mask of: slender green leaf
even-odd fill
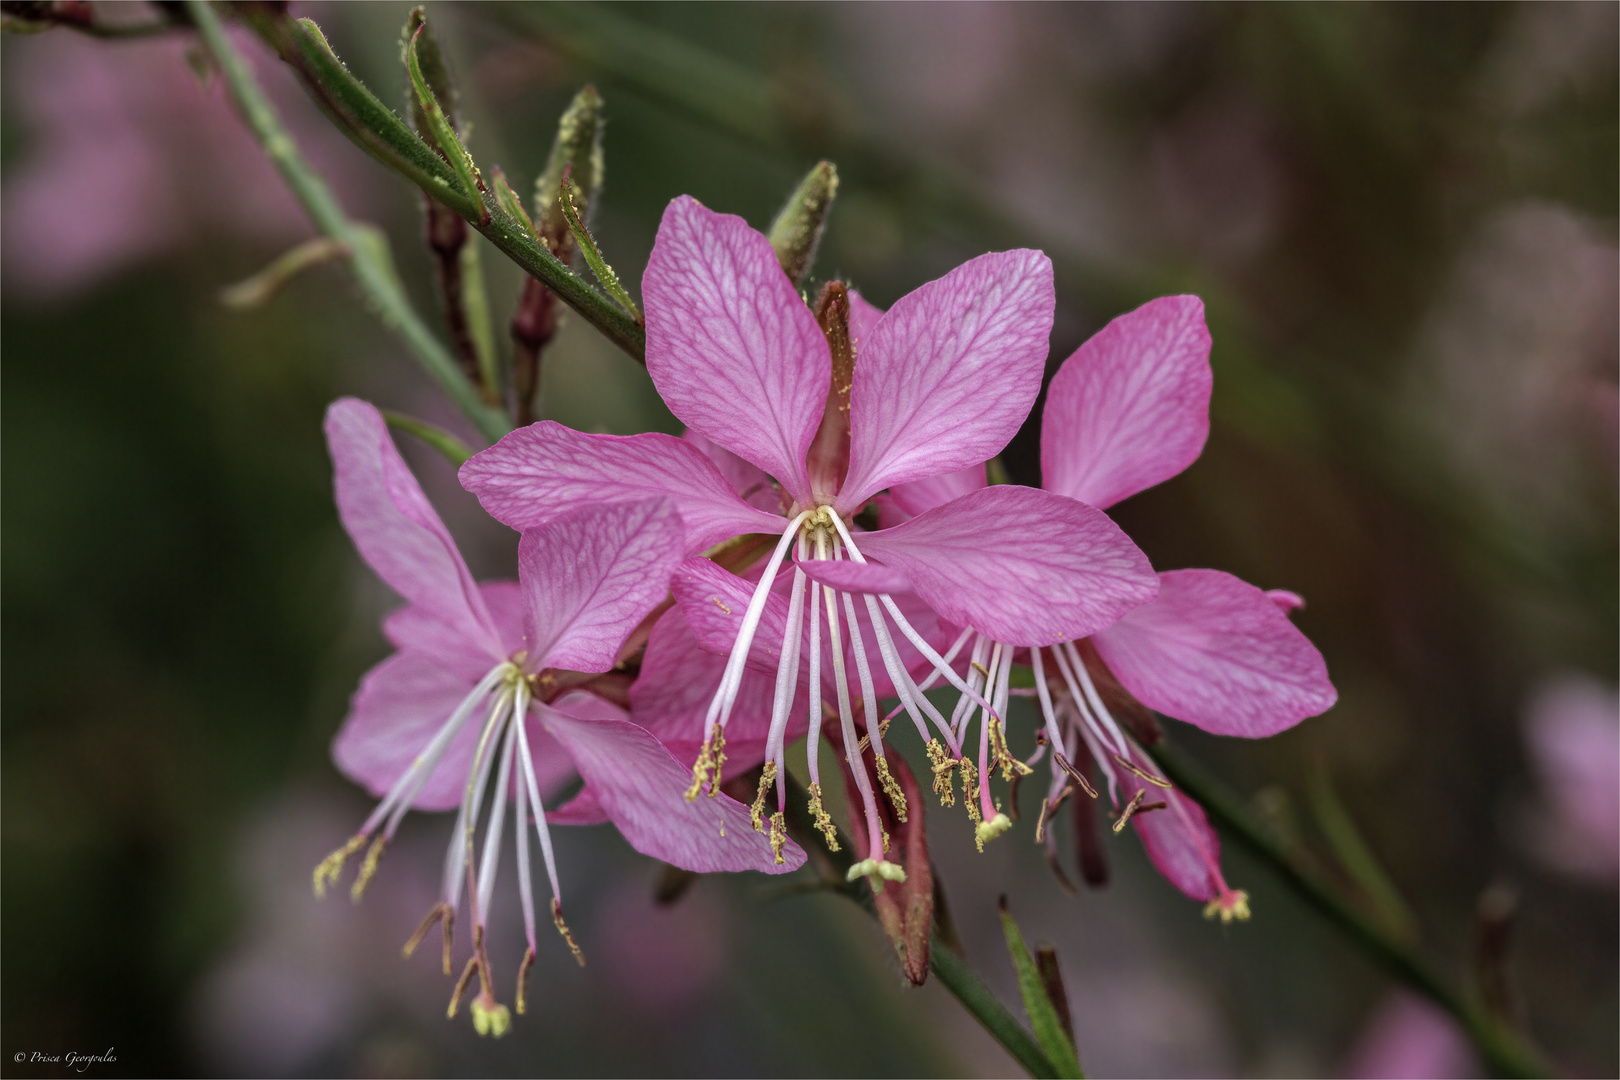
[[[1339,863],[1372,902],[1378,916],[1391,933],[1405,942],[1415,942],[1418,936],[1416,921],[1401,895],[1356,827],[1348,811],[1334,790],[1324,767],[1319,766],[1312,777],[1309,792],[1313,815]]]
[[[1015,970],[1023,1002],[1037,1040],[1060,1077],[1083,1078],[1076,1051],[1065,1030],[1065,1026],[1047,992],[1042,975],[1002,897],[1000,915],[1009,953]]]
[[[314,266],[346,257],[350,254],[348,244],[321,235],[301,243],[279,257],[263,270],[251,277],[222,289],[219,298],[223,305],[237,311],[253,310],[264,306],[298,274]]]
[[[423,73],[420,61],[418,43],[426,28],[424,23],[418,27],[406,50],[408,72],[425,120],[441,150],[455,171],[463,191],[469,202],[475,205],[479,213],[480,223],[488,223],[490,214],[481,197],[482,184],[476,167],[436,98]]]
[[[623,287],[612,269],[605,261],[593,237],[580,218],[573,201],[573,188],[569,178],[564,175],[559,196],[559,204],[581,252],[596,278],[620,306],[633,317],[638,324],[644,324],[644,318],[639,308]]]
[[[499,360],[496,348],[486,282],[484,276],[479,242],[470,236],[460,252],[463,302],[469,330],[477,356],[482,384],[487,387],[497,387],[501,385],[498,368]]]
[[[415,436],[439,452],[454,465],[459,466],[472,456],[473,451],[452,434],[424,421],[390,410],[379,410],[389,426]]]

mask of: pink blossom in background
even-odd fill
[[[267,248],[295,243],[313,234],[312,225],[228,102],[223,84],[216,78],[203,86],[185,58],[189,34],[108,43],[61,29],[41,35],[9,58],[4,88],[25,134],[19,161],[7,169],[3,189],[4,229],[0,231],[0,256],[7,292],[39,299],[72,294],[139,262],[213,236],[237,237]],[[302,148],[341,194],[352,182],[355,151],[318,115],[282,65],[247,32],[232,30],[234,41],[247,57]]]
[[[1456,1080],[1483,1075],[1470,1042],[1451,1017],[1432,1002],[1405,991],[1395,991],[1386,996],[1366,1023],[1342,1073],[1348,1080]]]
[[[1548,679],[1534,689],[1526,706],[1524,726],[1532,764],[1538,778],[1542,807],[1530,832],[1532,851],[1547,864],[1614,889],[1620,882],[1620,698],[1614,688],[1581,674],[1561,674]]]
[[[718,891],[706,890],[701,898],[689,896],[674,904],[658,905],[644,879],[626,877],[601,904],[600,923],[615,929],[599,950],[618,1006],[649,1020],[676,1020],[705,1002],[707,991],[718,984],[729,960],[726,928],[730,921],[723,912],[724,899]]]

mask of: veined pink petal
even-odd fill
[[[490,669],[492,662],[486,650],[476,642],[470,641],[457,629],[422,608],[407,606],[388,614],[383,623],[383,634],[395,648],[404,652],[418,652],[432,657],[441,665],[467,677],[469,689]],[[524,647],[521,611],[521,590],[517,581],[492,581],[480,583],[479,590],[500,639],[502,655],[510,656]]]
[[[649,731],[680,762],[696,761],[701,744],[705,717],[726,665],[726,655],[703,648],[687,622],[679,604],[663,614],[651,633],[638,677],[630,689],[631,720]],[[745,668],[737,700],[726,727],[726,775],[737,775],[764,761],[774,694],[774,678],[751,668]],[[790,743],[804,734],[808,718],[797,709],[789,721],[786,741]]]
[[[712,212],[690,197],[682,195],[666,208],[642,283],[646,315],[648,371],[665,402],[684,423],[774,476],[796,500],[810,495],[805,458],[821,418],[831,378],[831,352],[812,313],[780,267],[770,242],[739,217]]]
[[[956,471],[893,486],[889,492],[889,498],[897,509],[909,518],[948,503],[954,499],[987,487],[986,465],[982,462]]]
[[[401,652],[389,657],[366,673],[351,702],[350,712],[333,743],[333,757],[341,772],[380,798],[410,767],[478,681],[439,664],[431,653]],[[412,805],[421,810],[445,810],[459,805],[467,783],[470,763],[493,700],[480,704],[451,743]],[[542,792],[552,790],[574,770],[548,735],[535,743],[531,729],[531,747]]]
[[[806,860],[803,851],[790,841],[784,849],[784,865],[775,866],[767,837],[752,830],[748,808],[722,794],[689,802],[683,797],[691,778],[690,765],[678,763],[650,733],[627,720],[602,715],[607,703],[576,693],[540,709],[543,722],[570,755],[598,803],[632,846],[642,853],[694,872],[757,870],[768,873],[784,873],[798,868]]]
[[[494,446],[473,456],[461,467],[460,480],[491,516],[520,532],[545,523],[584,503],[622,503],[665,497],[673,503],[686,530],[685,553],[693,554],[742,532],[782,532],[786,521],[745,504],[724,476],[699,448],[672,436],[654,433],[626,437],[584,434],[547,420],[509,433]]]
[[[549,808],[545,810],[547,825],[589,825],[609,822],[611,818],[596,796],[592,788],[587,785],[579,790],[572,798],[555,808]],[[531,740],[539,723],[530,725],[528,733]]]
[[[334,464],[334,486],[339,515],[364,560],[390,586],[414,606],[430,614],[494,660],[501,657],[499,638],[473,579],[451,537],[398,452],[377,409],[353,397],[334,401],[326,413],[325,432]]]
[[[756,466],[733,453],[694,430],[688,429],[681,437],[706,455],[743,501],[756,508],[772,514],[780,513],[783,509],[780,494],[768,475]]]
[[[1110,322],[1064,362],[1050,384],[1042,421],[1042,468],[1045,489],[1103,508],[1179,474],[1198,457],[1208,436],[1212,373],[1209,362],[1211,343],[1201,300],[1195,296],[1175,296],[1156,299]]]
[[[858,347],[851,394],[851,447],[849,472],[836,506],[842,512],[854,512],[880,489],[981,463],[998,453],[1017,431],[1039,394],[1055,307],[1051,262],[1039,251],[1017,250],[979,256],[900,299],[877,323]]]
[[[519,567],[524,596],[524,623],[529,652],[526,668],[531,672],[550,667],[586,672],[610,671],[628,634],[666,597],[670,577],[681,559],[681,521],[667,500],[584,508],[523,533],[519,548]]]
[[[1329,709],[1337,699],[1322,656],[1271,598],[1260,590],[1226,573],[1210,570],[1183,570],[1161,574],[1159,596],[1093,637],[1098,652],[1124,687],[1149,707],[1217,734],[1251,737],[1266,737]]]
[[[861,535],[857,542],[864,553],[904,573],[919,597],[948,622],[973,628],[998,640],[1016,645],[1046,645],[1091,634],[1155,596],[1159,585],[1146,558],[1104,513],[1076,501],[1025,486],[1003,485],[976,491],[891,529]]]
[[[883,310],[865,300],[858,291],[852,289],[847,292],[850,307],[849,324],[852,340],[856,349],[857,363],[860,355],[860,350],[884,314]]]
[[[1146,789],[1145,802],[1164,801],[1170,804],[1167,808],[1133,816],[1132,822],[1150,859],[1163,876],[1191,899],[1206,902],[1217,897],[1222,891],[1217,876],[1220,851],[1218,838],[1199,805],[1176,790],[1168,791],[1146,783],[1124,770],[1117,770],[1122,780],[1121,800],[1133,798],[1138,790]],[[1145,763],[1151,772],[1152,763]]]
[[[796,563],[809,577],[831,587],[850,593],[898,594],[912,591],[910,583],[903,572],[894,567],[872,563],[861,564],[849,561],[805,560]]]

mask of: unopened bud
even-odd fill
[[[838,185],[837,169],[830,161],[822,161],[812,168],[776,216],[769,231],[769,237],[781,266],[795,286],[802,285],[812,265]]]
[[[568,174],[573,190],[573,204],[583,222],[588,223],[604,178],[603,125],[603,99],[593,85],[586,85],[576,95],[559,120],[557,133],[545,168],[536,181],[534,193],[534,222],[548,248],[566,263],[574,251],[573,232],[558,202],[563,176]]]

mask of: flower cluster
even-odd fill
[[[1267,736],[1330,707],[1335,697],[1320,654],[1288,620],[1294,594],[1263,591],[1213,569],[1159,573],[1104,510],[1188,467],[1208,436],[1210,338],[1196,297],[1166,297],[1116,320],[1067,359],[1051,382],[1042,419],[1043,488],[988,483],[987,465],[1025,422],[1041,391],[1055,306],[1051,262],[1030,249],[981,255],[881,311],[836,281],[807,303],[784,272],[769,241],[742,221],[681,197],[667,208],[643,281],[649,375],[686,434],[594,435],[545,421],[515,431],[464,464],[459,478],[490,515],[522,533],[517,582],[476,583],[369,405],[340,400],[327,417],[340,516],[364,558],[408,602],[383,627],[397,652],[365,676],[334,750],[339,767],[382,799],[355,837],[315,871],[317,893],[336,881],[346,858],[366,848],[353,889],[358,896],[407,809],[457,810],[440,900],[408,948],[442,920],[447,974],[457,912],[469,908],[473,946],[450,1006],[479,978],[472,1008],[479,1031],[504,1031],[483,933],[510,804],[528,942],[519,970],[516,1009],[537,947],[527,828],[532,819],[552,891],[551,916],[570,948],[547,826],[611,821],[638,850],[690,871],[794,870],[806,857],[787,835],[788,745],[807,739],[809,812],[829,848],[841,836],[823,802],[822,741],[839,756],[857,836],[850,880],[868,877],[874,890],[927,871],[890,833],[924,812],[901,757],[884,749],[890,721],[904,713],[919,736],[941,804],[965,806],[979,847],[1013,827],[991,787],[995,775],[1014,785],[1047,758],[1051,777],[1033,837],[1054,853],[1053,812],[1072,798],[1082,822],[1106,794],[1117,833],[1132,823],[1164,876],[1224,919],[1248,917],[1246,897],[1223,880],[1216,838],[1199,807],[1161,776],[1151,757],[1156,711],[1222,735]],[[1039,701],[1033,757],[1014,756],[1007,720],[1014,695]],[[579,793],[555,806],[577,774]]]

